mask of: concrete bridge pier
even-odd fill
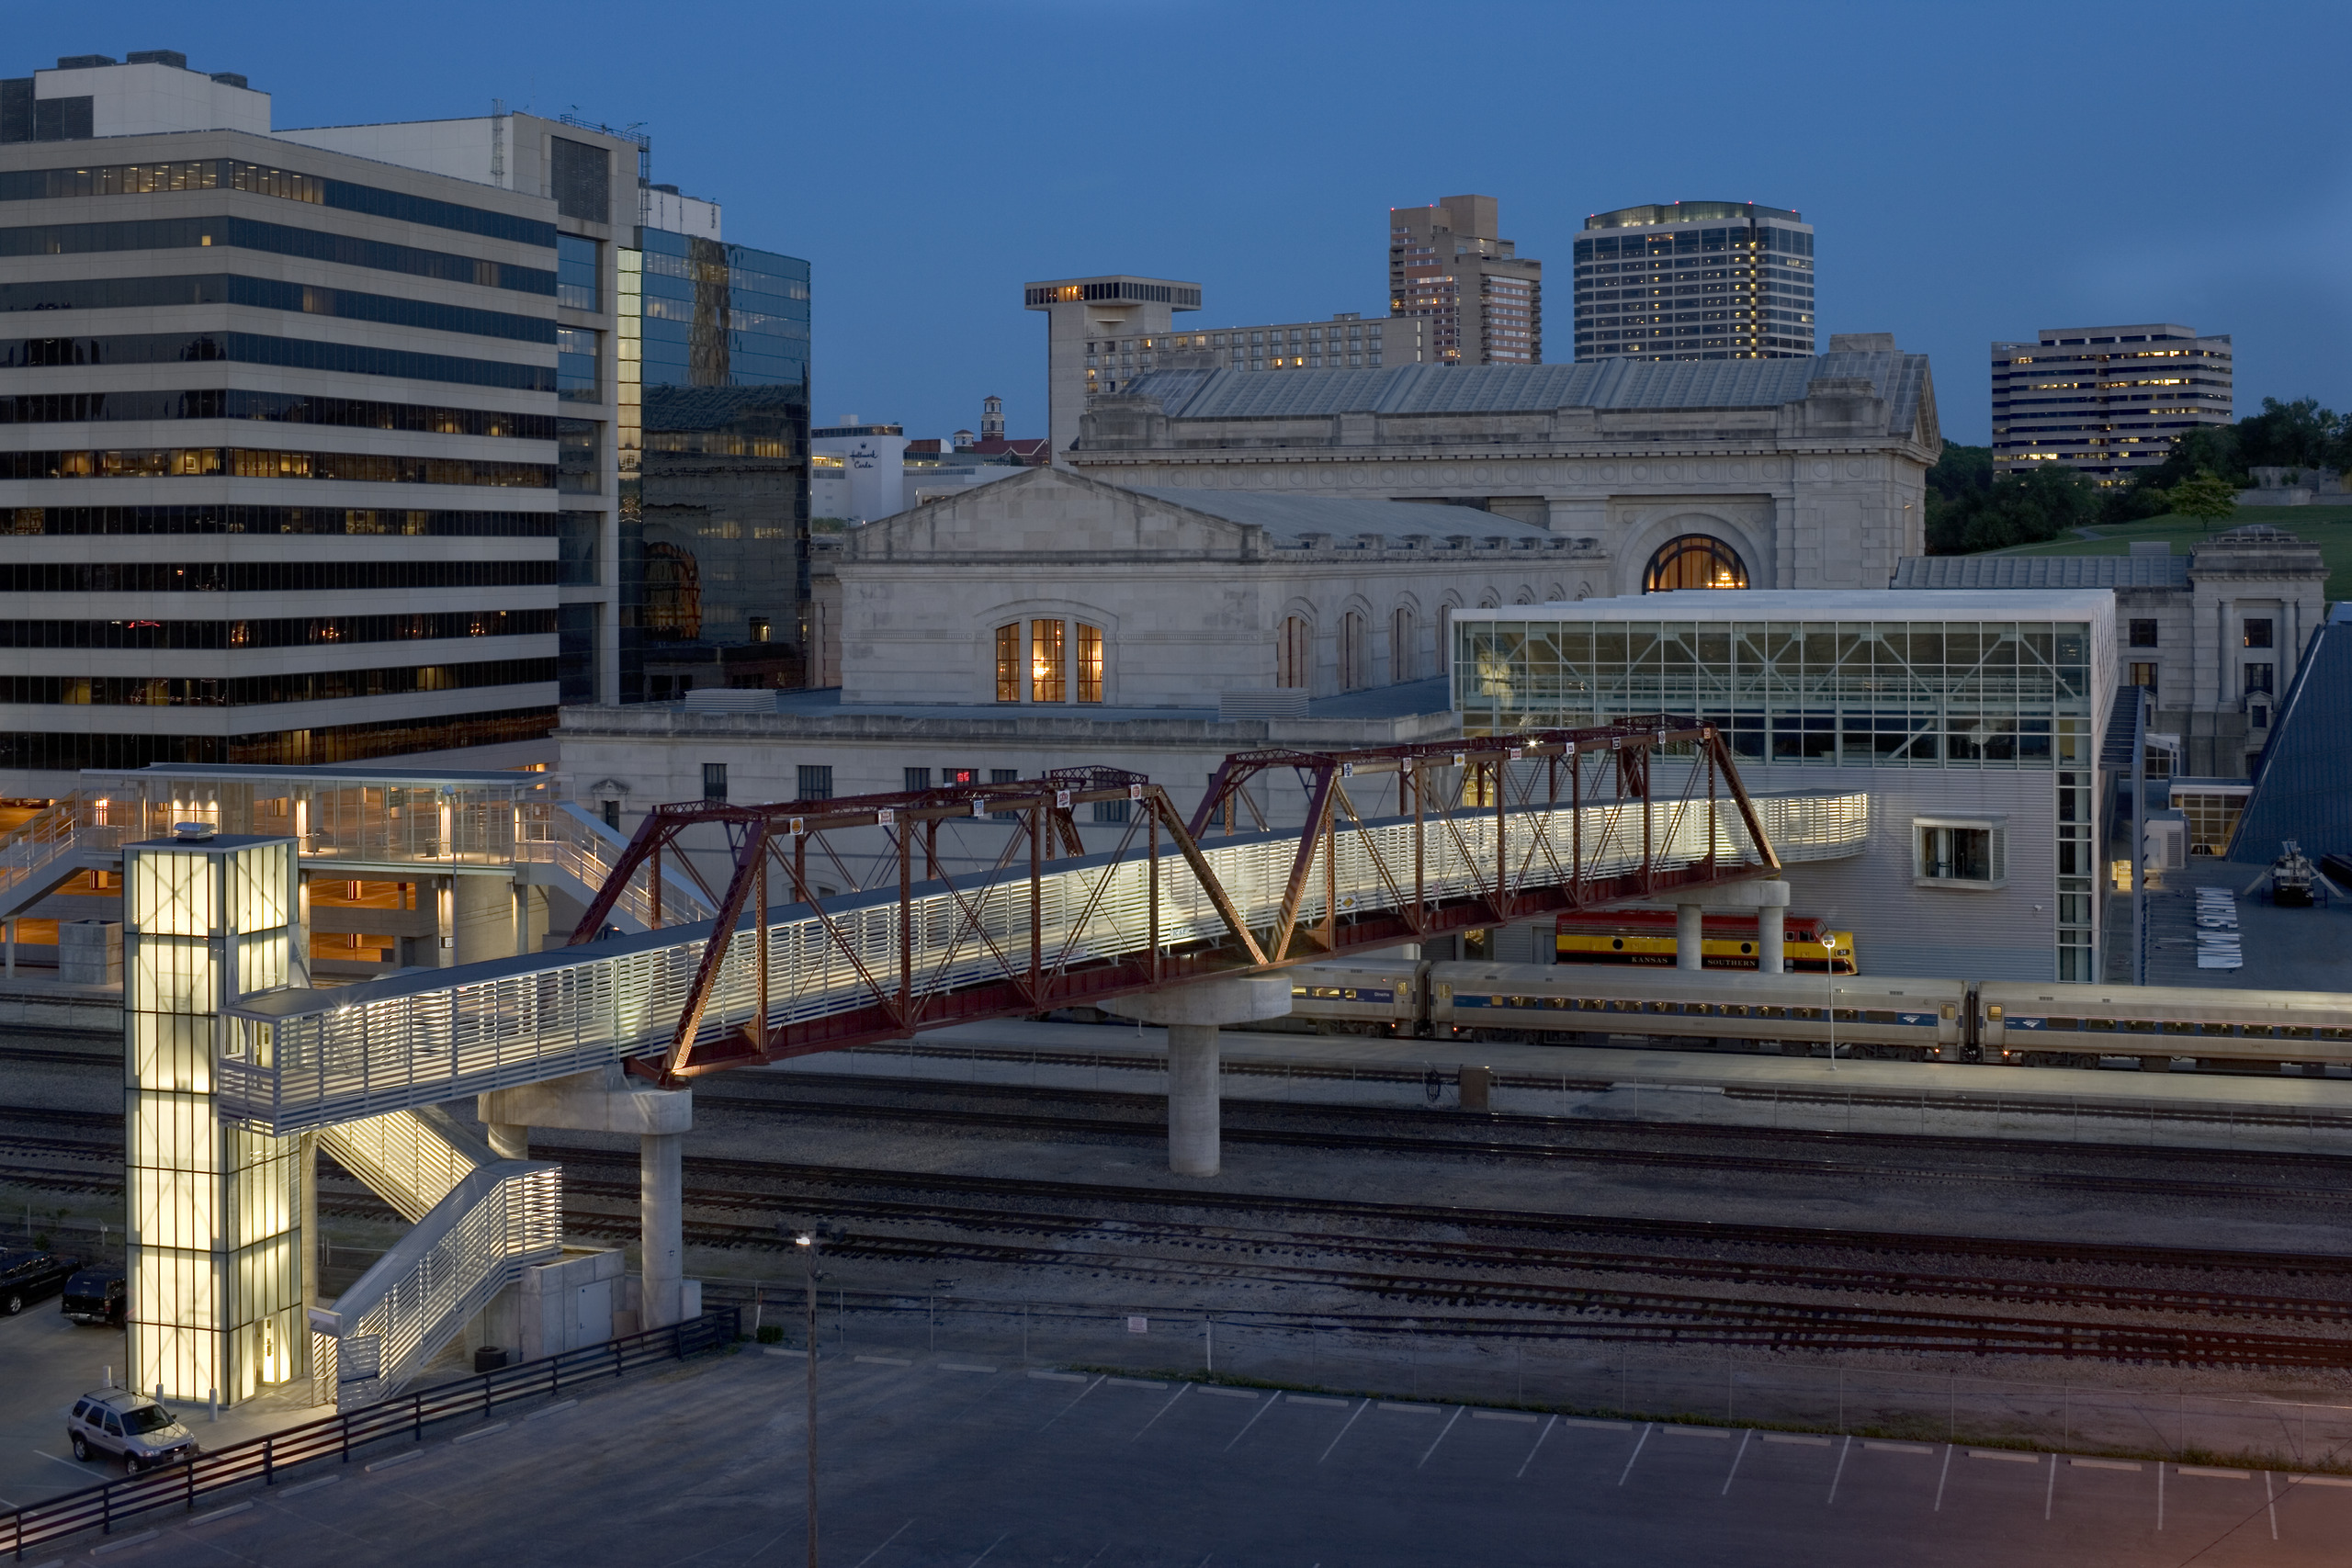
[[[640,1328],[654,1328],[678,1322],[684,1316],[682,1150],[684,1134],[692,1129],[692,1090],[665,1090],[636,1084],[615,1066],[481,1095],[477,1105],[493,1151],[503,1158],[528,1158],[529,1132],[536,1127],[632,1134],[639,1138],[640,1152]]]
[[[1108,1010],[1169,1030],[1169,1160],[1172,1174],[1214,1178],[1221,1170],[1219,1028],[1283,1016],[1290,1011],[1291,984],[1287,976],[1201,980],[1159,991],[1119,998],[1105,1004]]]
[[[1703,967],[1701,948],[1703,915],[1705,908],[1754,910],[1758,917],[1757,970],[1760,974],[1781,975],[1784,966],[1784,912],[1790,903],[1790,885],[1781,879],[1737,882],[1705,890],[1704,902],[1677,904],[1678,968],[1694,970]]]

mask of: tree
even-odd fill
[[[2346,421],[2309,397],[2288,403],[2266,396],[2262,412],[2239,421],[2236,429],[2237,457],[2245,468],[2265,467],[2312,468],[2327,466],[2343,440]]]
[[[1939,554],[1970,553],[2054,539],[2068,530],[2099,522],[2103,504],[2098,489],[2073,470],[2052,464],[1985,484],[1983,488],[1962,487],[1953,500],[1944,501],[1937,490],[1930,490],[1928,528],[1929,552]]]
[[[2233,487],[2209,469],[2202,471],[2174,488],[2170,494],[2175,512],[2204,521],[2209,526],[2228,520],[2234,513],[2236,502]]]

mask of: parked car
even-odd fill
[[[81,1267],[77,1258],[45,1251],[22,1249],[0,1253],[0,1315],[16,1315],[30,1303],[58,1291]]]
[[[105,1389],[88,1393],[76,1402],[67,1419],[67,1432],[74,1458],[86,1461],[94,1450],[120,1456],[130,1474],[158,1464],[184,1462],[200,1451],[193,1436],[172,1411],[146,1394],[131,1390]]]
[[[62,1303],[62,1315],[78,1324],[106,1326],[121,1325],[127,1314],[127,1279],[123,1269],[110,1266],[94,1266],[74,1273],[64,1287]]]

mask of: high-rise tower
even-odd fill
[[[1541,261],[1516,257],[1514,243],[1498,237],[1498,203],[1489,196],[1453,196],[1429,207],[1390,209],[1389,278],[1392,316],[1423,318],[1430,323],[1429,358],[1447,364],[1536,364],[1542,361]]]
[[[1575,247],[1576,359],[1622,356],[1662,360],[1806,356],[1815,354],[1814,231],[1796,212],[1747,203],[1689,201],[1620,209],[1590,216]]]

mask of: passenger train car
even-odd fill
[[[1292,1026],[1350,1032],[1561,1044],[1598,1044],[1624,1036],[1709,1042],[1711,1048],[1774,1048],[1782,1053],[1828,1054],[1833,1035],[1837,1055],[1883,1059],[2089,1067],[2137,1057],[2141,1067],[2166,1071],[2178,1059],[2202,1066],[2276,1070],[2283,1064],[2352,1066],[2352,997],[2330,993],[2120,987],[1917,977],[1835,977],[1402,960],[1368,959],[1294,968]]]
[[[1558,963],[1668,968],[1676,966],[1679,955],[1676,915],[1670,910],[1626,909],[1557,916],[1555,941]],[[1829,935],[1831,951],[1826,957],[1839,976],[1858,973],[1854,938],[1850,932],[1830,931],[1828,921],[1817,916],[1783,916],[1784,955],[1792,972],[1821,974],[1825,966],[1823,935]],[[1755,971],[1758,967],[1757,917],[1742,914],[1710,914],[1704,917],[1702,943],[1704,968]]]

